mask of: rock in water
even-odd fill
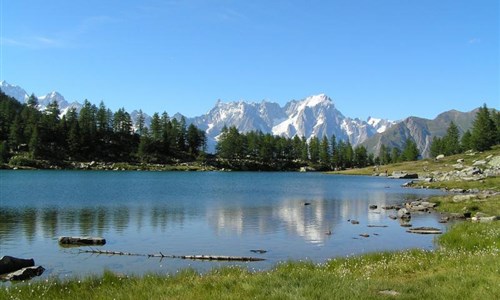
[[[13,280],[11,281],[27,280],[33,278],[33,277],[42,275],[45,270],[42,266],[34,266],[30,267],[27,267],[8,274],[3,276],[2,277],[3,280]]]
[[[34,266],[34,260],[32,259],[23,259],[10,256],[3,256],[0,260],[0,274],[4,274],[13,272],[23,268],[28,267]]]
[[[63,237],[59,237],[59,243],[63,245],[102,245],[106,244],[106,240],[104,238],[100,237],[75,237],[61,236]]]
[[[401,208],[403,209],[398,210],[397,215],[398,218],[403,219],[409,219],[411,218],[411,214],[410,213],[406,208]]]

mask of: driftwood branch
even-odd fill
[[[112,255],[135,256],[146,256],[149,258],[175,258],[179,259],[202,260],[227,261],[262,261],[266,259],[262,258],[251,257],[235,256],[230,256],[208,255],[166,255],[161,252],[157,254],[145,254],[131,253],[118,251],[100,250],[96,250],[93,249],[89,250],[79,250],[79,253],[88,253],[97,254]]]
[[[133,256],[147,256],[143,254],[132,253],[117,251],[99,250],[93,250],[95,249],[87,250],[81,250],[80,248],[79,253],[88,253],[97,254],[114,255]]]
[[[228,261],[262,261],[266,259],[261,258],[252,257],[232,256],[207,255],[164,255],[161,253],[158,254],[149,254],[148,257],[172,258],[184,259],[197,260],[205,260]]]

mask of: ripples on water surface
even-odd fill
[[[101,236],[107,239],[107,244],[96,249],[148,254],[159,253],[174,255],[188,255],[201,254],[263,257],[266,261],[241,264],[257,270],[270,268],[280,261],[308,259],[319,262],[335,257],[381,250],[393,250],[411,248],[433,249],[433,236],[408,234],[397,222],[387,218],[391,211],[369,210],[369,204],[388,205],[440,193],[436,191],[405,189],[399,187],[404,181],[373,177],[326,175],[318,173],[176,172],[20,171],[0,171],[0,256],[7,255],[35,259],[36,264],[43,265],[47,270],[42,277],[53,276],[79,276],[92,273],[101,274],[104,269],[130,274],[174,272],[181,268],[191,267],[203,272],[211,268],[236,263],[204,262],[175,259],[156,259],[143,257],[94,255],[79,253],[78,248],[65,248],[58,246],[58,236],[80,235]],[[412,220],[413,226],[431,226],[442,228],[437,216],[430,214],[415,215]],[[250,249],[268,249],[266,254],[253,254]],[[388,228],[368,228],[368,225],[388,225]],[[349,218],[360,221],[359,226],[348,223]],[[358,237],[363,233],[371,234],[369,238]],[[331,230],[332,235],[324,234]]]

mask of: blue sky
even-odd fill
[[[1,0],[1,55],[0,78],[38,95],[57,90],[70,101],[88,100],[97,104],[102,100],[113,110],[123,107],[129,111],[141,108],[148,113],[167,111],[170,115],[179,112],[190,117],[203,114],[213,107],[218,98],[224,101],[248,100],[258,102],[265,100],[281,103],[321,93],[329,95],[343,115],[365,119],[369,116],[399,119],[412,115],[433,118],[439,113],[451,109],[468,111],[485,103],[490,107],[500,109],[500,8],[498,0],[426,0],[411,1],[391,0],[352,0],[308,1],[254,0],[250,1],[206,0],[82,1]]]

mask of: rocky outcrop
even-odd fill
[[[426,176],[435,182],[450,181],[475,181],[484,179],[490,177],[500,176],[500,156],[490,156],[485,159],[472,161],[472,165],[466,166],[463,159],[457,160],[457,164],[453,164],[454,171],[444,172],[436,171],[431,173]]]

